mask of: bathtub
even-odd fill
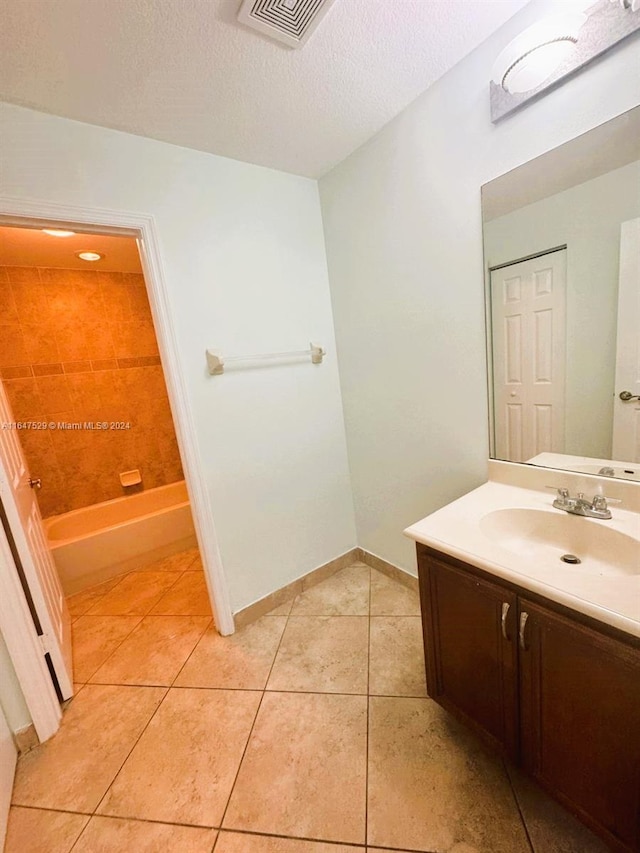
[[[196,545],[195,533],[185,481],[175,483],[97,504],[45,519],[44,525],[49,545],[66,595],[72,594],[121,574]]]

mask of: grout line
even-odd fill
[[[294,836],[262,831],[260,832],[254,830],[242,829],[232,829],[226,828],[219,830],[218,841],[222,832],[231,834],[235,834],[258,838],[277,839],[291,840],[305,843],[309,842],[319,845],[329,845],[339,847],[346,847],[351,848],[355,851],[365,851],[365,845],[356,842],[331,840],[306,836]],[[382,848],[380,849],[392,851],[397,850],[401,853],[410,853],[410,851],[403,850],[400,848]],[[422,851],[416,851],[416,853],[425,853]]]
[[[145,617],[140,616],[137,623],[133,625],[130,631],[126,634],[112,651],[96,668],[84,681],[84,685],[92,683],[91,680],[110,659],[121,646],[139,626]],[[130,616],[114,616],[106,618],[131,618]],[[72,628],[72,652],[75,644],[75,641]],[[105,618],[105,617],[95,615],[89,618]]]
[[[501,763],[514,799],[524,830],[526,838],[532,852],[532,853],[536,853],[534,845],[530,835],[526,821],[519,800],[508,766],[505,760],[501,758]]]
[[[151,687],[148,689],[164,689],[164,694],[158,705],[143,728],[125,757],[116,773],[106,789],[98,804],[92,813],[95,815],[106,797],[111,788],[120,774],[124,766],[149,726],[152,721],[155,717],[160,709],[169,692],[169,688],[162,686],[160,687]],[[120,687],[131,685],[115,685]]]
[[[44,806],[37,806],[29,804],[23,804],[12,801],[11,803],[11,807],[27,809],[35,811],[48,811],[65,814],[76,814],[88,817],[92,817],[92,812],[75,811],[58,807]]]
[[[368,843],[369,791],[369,780],[368,776],[369,764],[369,738],[370,716],[370,691],[371,669],[371,603],[372,571],[370,567],[369,572],[368,608],[369,612],[368,623],[368,640],[367,649],[368,653],[367,666],[367,705],[366,724],[365,747],[365,847]]]
[[[210,620],[205,627],[191,651],[188,655],[176,674],[170,686],[173,690],[176,681],[191,658],[207,633],[213,623],[217,630],[213,616],[211,616]]]
[[[344,841],[337,841],[334,839],[329,839],[306,836],[294,836],[265,831],[257,832],[259,831],[244,829],[232,829],[227,828],[219,830],[219,835],[223,832],[261,838],[290,840],[304,842],[310,842],[319,845],[334,845],[337,847],[348,847],[357,850],[365,851],[365,845],[356,842]],[[398,848],[381,848],[385,850],[392,850],[396,849],[403,853],[408,853]],[[416,852],[421,853],[421,851]]]
[[[285,623],[266,679],[251,728],[234,778],[220,822],[220,828],[222,828],[230,803],[250,741],[266,694],[266,689],[274,667],[289,621],[290,615],[287,615]],[[214,845],[214,851],[220,836],[220,831]]]
[[[161,688],[175,690],[199,690],[229,692],[243,692],[254,693],[258,692],[272,694],[304,695],[339,696],[353,697],[358,696],[368,696],[377,699],[381,698],[398,699],[429,699],[425,694],[394,694],[390,693],[372,694],[359,692],[308,690],[272,689],[257,687],[211,687],[199,685],[186,685],[138,683],[106,682],[94,682],[81,686],[96,687],[108,686],[123,687]]]
[[[100,799],[96,807],[91,814],[93,815],[97,814],[98,810],[104,801],[109,791],[117,779],[126,763],[154,718],[158,712],[169,693],[170,688],[163,685],[159,686],[141,685],[125,685],[119,684],[114,686],[124,687],[133,686],[143,686],[152,689],[164,689],[165,693],[138,736],[133,743],[130,750],[127,753],[118,770],[107,787],[103,795]],[[182,573],[180,571],[175,579],[173,584],[166,588],[157,600],[151,606],[155,606],[163,595],[171,589],[177,582]],[[147,614],[143,614],[136,626],[134,626],[131,633],[137,629]],[[75,847],[78,841],[84,832],[84,828],[83,831],[73,845],[71,851]],[[98,614],[91,614],[87,613],[82,615],[100,615]],[[113,590],[118,586],[120,582],[112,588]],[[145,574],[138,571],[136,574]],[[133,615],[131,614],[119,614],[122,615]],[[124,575],[123,579],[129,575]],[[108,595],[111,590],[104,595]],[[105,661],[101,666],[104,665]]]
[[[205,635],[213,620],[209,621],[170,685],[158,685],[164,692],[161,700],[130,749],[94,811],[89,813],[68,812],[88,816],[89,820],[72,846],[72,850],[83,835],[93,816],[99,816],[113,819],[181,826],[204,829],[219,829],[211,852],[216,849],[222,831],[260,837],[286,838],[349,847],[363,851],[368,839],[368,783],[369,749],[371,652],[371,606],[373,569],[369,566],[369,581],[367,614],[361,618],[368,618],[367,632],[367,694],[308,690],[303,691],[291,690],[279,690],[272,693],[318,695],[342,695],[346,696],[367,695],[366,747],[365,752],[365,839],[363,843],[343,842],[283,835],[239,829],[226,829],[222,828],[239,776],[257,721],[265,695],[268,691],[268,684],[290,620],[318,617],[333,618],[337,616],[345,616],[353,618],[353,614],[305,614],[298,616],[292,613],[296,596],[292,599],[289,613],[284,616],[284,626],[263,688],[191,687],[186,686],[174,687],[175,682]],[[219,827],[198,827],[193,824],[183,824],[169,821],[147,820],[143,818],[108,815],[98,815],[98,810],[121,773],[124,767],[172,689],[190,689],[262,693],[257,708],[222,816]],[[122,640],[114,651],[98,668],[97,672],[115,652],[136,630],[145,618],[150,615],[163,616],[167,614],[146,614],[139,615],[139,621]],[[153,607],[175,586],[189,569],[184,569],[178,576],[170,587],[163,591],[160,598],[151,606]],[[152,688],[157,685],[138,685],[118,683],[112,686],[125,687],[143,687]],[[415,697],[390,694],[387,698],[426,698],[423,696]],[[393,847],[379,848],[368,845],[372,849],[401,850]],[[85,613],[81,615],[100,616],[100,614]],[[115,618],[122,616],[129,616],[129,614],[118,614]],[[403,618],[417,618],[414,616],[407,616]],[[106,592],[99,600],[110,593]],[[34,810],[41,808],[33,805]],[[396,614],[388,614],[394,618]],[[94,602],[91,609],[98,603]]]

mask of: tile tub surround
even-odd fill
[[[66,711],[59,734],[20,759],[5,853],[136,850],[181,850],[213,853],[315,853],[443,851],[531,853],[604,853],[601,844],[534,786],[526,785],[425,695],[423,657],[417,594],[358,562],[292,597],[227,639],[219,636],[211,623],[197,639],[192,626],[168,620],[201,619],[199,602],[184,593],[188,578],[200,571],[193,551],[136,573],[134,614],[123,613],[118,587],[134,574],[74,597],[75,653],[84,683]],[[166,574],[168,589],[158,584],[158,575]],[[183,614],[192,599],[192,616]]]
[[[44,517],[122,496],[118,473],[135,468],[141,469],[145,489],[184,479],[144,281],[142,274],[40,268],[0,267],[0,374],[16,420],[79,423],[101,421],[131,422],[131,429],[100,431],[38,430],[19,433],[32,476],[40,477],[44,484],[37,497]]]

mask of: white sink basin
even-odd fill
[[[489,540],[517,555],[543,562],[546,566],[557,565],[558,572],[566,572],[628,577],[640,574],[640,542],[632,537],[606,526],[607,521],[593,520],[559,511],[511,507],[492,511],[483,516],[479,521],[480,530]],[[578,565],[565,562],[560,558],[567,554],[577,556],[581,561]]]

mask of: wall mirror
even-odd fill
[[[640,481],[640,106],[486,184],[482,189],[491,447],[492,458]]]

